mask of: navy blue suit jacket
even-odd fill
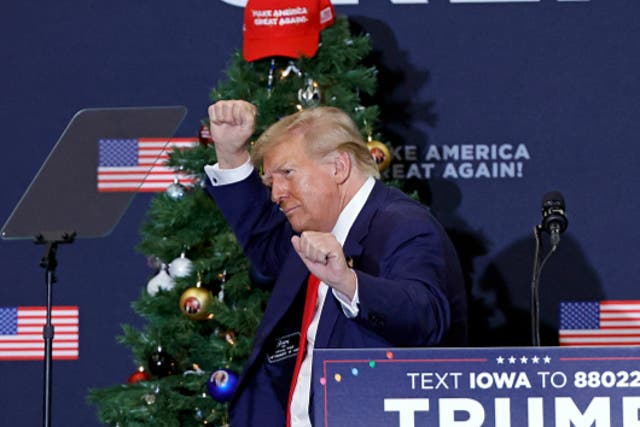
[[[354,320],[347,318],[331,292],[327,293],[316,336],[315,348],[459,346],[466,344],[466,299],[463,278],[455,250],[442,228],[423,205],[378,181],[352,227],[343,246],[345,257],[352,262],[358,278],[359,314]],[[308,271],[291,245],[290,238],[294,233],[285,217],[270,199],[269,191],[262,183],[255,171],[249,178],[234,184],[207,188],[236,235],[252,265],[261,273],[275,278],[270,299],[254,341],[254,346],[231,404],[231,427],[285,426],[287,398],[295,357],[273,362],[267,354],[274,341],[291,331],[283,328],[286,318],[293,318],[298,332],[300,327],[298,314],[302,311],[302,300]]]

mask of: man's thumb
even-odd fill
[[[291,238],[291,242],[294,249],[299,255],[301,250],[300,244],[301,246],[300,237],[296,235],[295,235]]]

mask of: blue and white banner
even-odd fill
[[[640,426],[640,347],[577,348],[539,347],[507,347],[501,348],[336,350],[324,349],[314,351],[314,427],[344,427],[356,425],[379,427],[503,427]]]

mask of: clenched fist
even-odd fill
[[[243,164],[248,158],[247,142],[255,130],[256,112],[256,107],[251,103],[241,100],[223,100],[209,106],[208,111],[210,123],[210,131],[216,151],[219,166],[224,169],[235,168]]]
[[[329,286],[344,294],[351,300],[355,294],[357,279],[354,271],[350,269],[345,258],[341,245],[333,234],[329,233],[312,231],[305,231],[299,236],[293,236],[291,241],[294,248],[311,273]]]

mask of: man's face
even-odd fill
[[[330,232],[337,221],[341,208],[340,192],[335,177],[335,166],[333,162],[326,160],[314,160],[305,152],[300,136],[293,136],[288,139],[275,145],[263,158],[263,182],[271,188],[271,196],[273,201],[278,204],[296,232],[300,232],[308,230]]]

